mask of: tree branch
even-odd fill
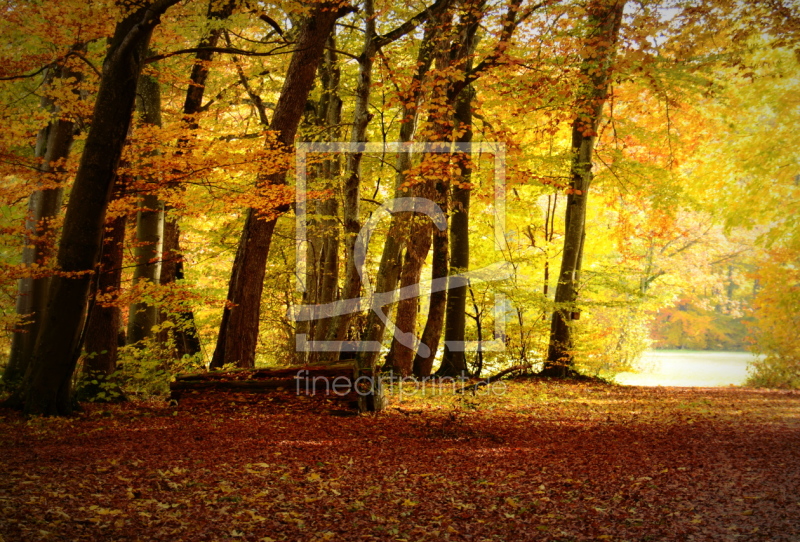
[[[124,38],[114,53],[107,59],[107,63],[112,63],[116,62],[132,48],[143,33],[151,30],[158,24],[160,17],[168,8],[177,3],[180,0],[157,0],[146,9],[140,22],[135,24]]]
[[[455,84],[453,90],[454,95],[458,94],[467,86],[479,78],[482,73],[497,65],[506,49],[511,38],[517,27],[535,12],[542,8],[550,5],[555,2],[551,0],[546,0],[530,7],[517,17],[522,1],[523,0],[511,0],[503,22],[503,27],[498,42],[492,52],[473,69],[468,73],[464,80]]]
[[[241,83],[246,92],[251,99],[258,112],[260,121],[265,127],[269,127],[269,121],[263,101],[261,97],[251,89],[249,82],[241,66],[237,57],[233,55],[232,59]],[[231,45],[231,41],[228,33],[226,30],[222,32],[230,49]]]
[[[267,52],[250,51],[231,47],[199,47],[184,49],[168,53],[165,53],[149,57],[144,62],[148,64],[177,55],[203,52],[205,51],[215,53],[240,55],[241,56],[253,56],[257,57],[270,56],[274,56],[282,54],[288,54],[294,52],[291,50],[280,52],[275,52],[286,47],[286,45],[281,45]]]
[[[431,15],[435,13],[445,6],[449,4],[451,0],[436,0],[436,2],[407,21],[391,31],[384,35],[376,37],[373,46],[377,50],[401,38],[414,30],[421,24],[427,21]]]

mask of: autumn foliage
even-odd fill
[[[800,532],[796,498],[800,469],[797,418],[800,413],[800,397],[795,392],[713,389],[620,388],[596,383],[524,382],[506,382],[504,395],[423,397],[407,393],[404,400],[376,417],[346,417],[324,400],[286,395],[198,395],[174,405],[159,403],[111,406],[92,405],[73,419],[26,419],[6,410],[0,414],[0,492],[0,535],[6,540],[339,540],[709,540],[795,540]]]

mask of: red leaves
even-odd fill
[[[99,407],[92,405],[77,419],[25,419],[3,411],[0,430],[2,536],[8,540],[66,539],[71,540],[485,540],[729,540],[733,535],[746,540],[790,540],[800,532],[795,492],[800,480],[798,427],[794,421],[800,408],[799,394],[744,390],[685,390],[528,382],[510,385],[506,397],[469,399],[475,408],[453,407],[449,398],[417,400],[378,417],[330,417],[321,401],[290,396],[225,394],[206,401],[186,399],[176,407],[148,404]]]

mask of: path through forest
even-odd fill
[[[4,541],[53,540],[115,540],[119,541],[280,540],[659,540],[798,540],[800,533],[800,393],[738,389],[635,388],[597,384],[535,381],[509,383],[484,396],[405,397],[377,417],[348,415],[319,399],[269,395],[196,395],[170,407],[161,402],[89,407],[77,417],[24,419],[15,412],[0,410],[0,535]]]

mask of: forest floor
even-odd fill
[[[0,540],[7,542],[36,540],[101,541],[265,541],[452,540],[633,541],[800,540],[800,392],[739,389],[634,388],[592,383],[532,381],[515,381],[486,395],[404,395],[378,416],[351,416],[321,399],[273,395],[195,394],[174,405],[153,401],[111,405],[88,405],[76,417],[23,419],[16,411],[0,410]]]

